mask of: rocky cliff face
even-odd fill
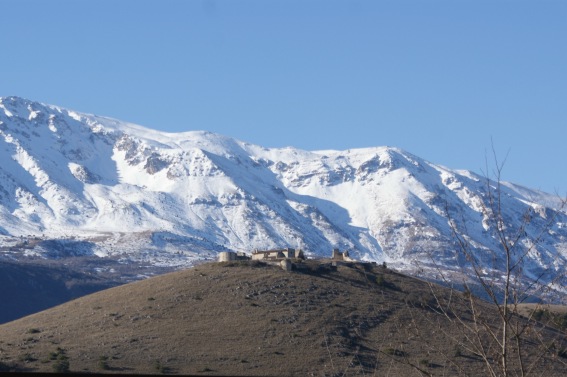
[[[353,257],[369,261],[386,262],[404,270],[419,271],[432,278],[438,266],[457,270],[460,262],[455,256],[455,231],[466,239],[489,271],[501,271],[503,260],[494,258],[489,251],[499,247],[494,227],[483,208],[489,207],[486,179],[471,172],[448,170],[397,148],[381,147],[343,151],[304,151],[292,148],[268,149],[208,132],[164,133],[108,118],[84,114],[15,97],[0,98],[0,251],[6,257],[36,256],[47,257],[75,255],[94,256],[161,266],[189,265],[199,259],[213,258],[221,250],[249,251],[255,248],[301,247],[310,255],[328,255],[333,248],[348,249]],[[557,209],[558,201],[552,195],[505,183],[501,191],[501,201],[507,229],[521,229],[525,236],[538,244],[524,259],[525,276],[534,280],[544,271],[563,271],[567,255],[567,215]],[[524,228],[526,216],[531,218]]]

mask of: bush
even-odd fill
[[[110,368],[107,361],[108,359],[108,357],[106,356],[101,356],[99,359],[99,368],[103,370],[109,370]]]
[[[432,295],[426,294],[419,294],[415,292],[411,292],[406,296],[405,301],[407,305],[427,310],[432,310],[437,308],[438,306],[436,299]]]
[[[53,365],[53,368],[54,372],[59,373],[65,373],[69,372],[69,367],[70,367],[68,359],[66,357],[58,359]]]
[[[540,321],[541,321],[544,316],[545,312],[546,311],[541,309],[537,309],[533,311],[532,316],[535,320]]]
[[[59,347],[58,347],[55,352],[51,352],[49,355],[49,360],[54,360],[56,361],[53,366],[54,371],[60,373],[68,371],[69,367],[69,363],[68,358],[65,353],[65,350]]]
[[[554,313],[546,309],[537,309],[532,312],[532,318],[537,321],[542,322],[555,327],[559,329],[559,330],[563,330],[567,329],[567,313],[559,314]]]
[[[155,360],[154,365],[154,369],[158,372],[163,374],[168,372],[169,369],[160,362],[160,360]]]
[[[396,349],[392,348],[387,348],[382,352],[388,355],[403,357],[403,356],[407,356],[407,353],[401,350]]]
[[[57,347],[57,351],[56,349],[55,352],[50,352],[49,355],[49,360],[55,360],[64,358],[68,357],[65,355],[65,351],[63,348]]]
[[[377,274],[374,280],[377,285],[381,288],[383,288],[391,290],[398,291],[400,290],[395,284],[390,281],[389,280],[388,282],[384,276],[385,275]]]
[[[563,313],[565,314],[558,314],[556,317],[555,321],[560,329],[563,330],[567,329],[567,313]]]
[[[19,361],[26,362],[32,362],[38,360],[31,355],[32,354],[27,353],[25,354],[24,354],[19,357]]]
[[[430,360],[425,359],[421,359],[419,362],[419,364],[427,367],[430,367],[431,365],[429,361]]]

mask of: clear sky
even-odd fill
[[[567,6],[566,0],[354,0],[336,1],[282,0],[0,0],[0,96],[15,95],[88,113],[108,116],[165,131],[208,130],[267,147],[292,146],[308,150],[353,148],[388,145],[402,148],[427,160],[452,168],[485,172],[485,157],[491,154],[491,139],[500,158],[509,155],[502,174],[505,180],[563,195],[567,194]]]

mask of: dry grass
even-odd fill
[[[356,264],[332,269],[330,265],[310,261],[303,264],[304,269],[287,272],[277,267],[255,262],[212,263],[99,292],[34,315],[0,326],[0,368],[23,371],[51,372],[67,360],[70,371],[105,373],[177,373],[195,375],[330,376],[367,375],[388,376],[430,374],[435,375],[482,374],[483,363],[479,358],[460,349],[454,340],[460,333],[434,310],[435,304],[428,284],[371,264]],[[562,376],[565,370],[560,358],[542,359],[545,364],[546,376]],[[461,307],[455,306],[454,314],[467,320],[466,299]],[[440,296],[449,297],[448,289],[434,288]],[[485,314],[493,313],[488,305],[478,303]]]

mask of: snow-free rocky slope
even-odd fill
[[[502,269],[504,261],[488,258],[487,250],[499,247],[494,231],[480,210],[487,199],[485,178],[467,171],[455,171],[431,163],[397,148],[381,147],[340,151],[304,151],[293,148],[269,149],[208,132],[165,133],[109,118],[80,113],[15,97],[0,98],[0,251],[4,257],[19,258],[27,257],[60,258],[87,256],[147,266],[188,266],[199,260],[213,259],[220,250],[250,251],[256,248],[300,247],[310,255],[328,256],[332,249],[350,250],[352,257],[368,261],[386,262],[391,266],[435,278],[436,266],[458,270],[454,238],[446,211],[451,214],[460,232],[465,234],[479,256],[487,255],[486,268],[488,272]],[[519,228],[527,209],[531,208],[532,220],[524,232],[539,243],[526,259],[523,271],[526,277],[536,278],[543,270],[563,273],[567,254],[567,217],[562,211],[556,216],[557,201],[555,196],[506,183],[501,198],[509,228]],[[544,224],[553,217],[552,227],[539,237]]]

